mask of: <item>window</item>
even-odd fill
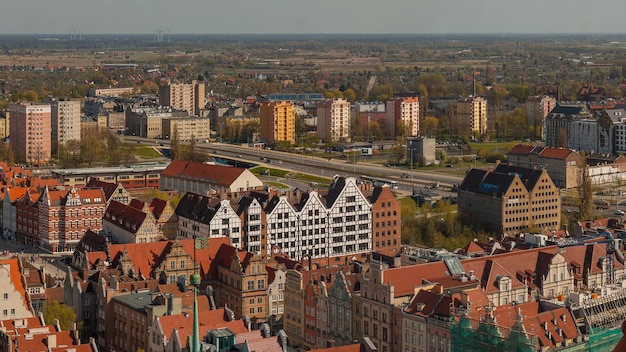
[[[264,287],[264,280],[257,280],[257,288],[259,289],[263,289]]]
[[[6,300],[8,300],[8,293],[4,293],[3,295],[3,299]]]
[[[250,280],[249,282],[248,280],[248,290],[253,290],[254,288],[254,280]]]

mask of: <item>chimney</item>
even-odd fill
[[[56,335],[48,335],[47,338],[47,345],[48,349],[53,349],[57,347],[57,342]]]

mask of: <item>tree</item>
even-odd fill
[[[347,101],[352,102],[356,101],[356,95],[353,89],[349,88],[343,92],[344,99],[345,98]]]
[[[44,319],[47,322],[52,323],[56,319],[58,319],[61,330],[66,331],[71,329],[73,324],[76,319],[76,315],[72,307],[61,304],[56,300],[51,303],[48,303],[43,313]]]
[[[438,124],[439,126],[439,121],[440,120],[435,117],[425,117],[423,121],[421,122],[420,131],[422,135],[428,136],[432,136],[437,134]]]
[[[579,174],[578,195],[577,203],[578,213],[581,220],[585,220],[590,218],[593,212],[593,191],[591,179],[587,165],[585,151],[580,152],[582,159],[582,167],[578,169]]]

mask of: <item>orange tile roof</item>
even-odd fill
[[[530,154],[535,147],[535,146],[530,145],[516,144],[508,153],[508,154],[519,155],[526,155]]]
[[[227,321],[225,309],[221,308],[220,309],[200,311],[198,315],[198,319],[201,331],[213,330],[226,327],[236,334],[242,333],[248,331],[243,320]],[[177,329],[181,342],[187,341],[187,337],[192,334],[193,326],[193,314],[179,314],[175,315],[163,316],[157,318],[159,322],[162,332],[165,334],[167,342],[171,339],[174,329]]]
[[[564,160],[568,158],[571,154],[576,152],[569,149],[559,148],[545,148],[544,150],[539,153],[539,156],[547,158]]]
[[[12,259],[0,260],[0,265],[4,266],[8,265],[10,269],[10,274],[12,283],[16,291],[21,294],[26,309],[30,311],[30,304],[27,299],[25,289],[23,278],[20,267],[18,258],[10,258]]]
[[[363,351],[362,346],[359,342],[358,344],[354,344],[337,347],[333,347],[320,349],[316,349],[313,351],[318,352],[359,352]]]
[[[253,331],[247,331],[242,333],[236,334],[237,345],[246,342],[247,342],[250,351],[277,352],[282,352],[283,349],[279,342],[279,336],[272,336],[264,338],[260,330],[255,330]]]
[[[16,319],[12,319],[4,320],[0,321],[0,327],[5,328],[5,332],[10,335],[13,335],[17,330],[26,329],[37,328],[44,327],[39,317],[28,317],[30,318]]]
[[[422,284],[423,279],[433,282],[437,279],[444,276],[448,269],[443,261],[435,262],[396,268],[386,269],[383,273],[383,281],[385,284],[389,283],[394,286],[395,294],[396,297],[408,296],[413,294],[413,288]]]
[[[56,346],[71,346],[76,345],[71,331],[62,331],[58,332],[55,332],[51,334],[40,334],[32,335],[32,339],[27,338],[27,336],[22,335],[16,337],[16,343],[20,351],[37,352],[48,352],[47,341],[47,335],[56,335]]]

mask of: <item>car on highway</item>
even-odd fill
[[[620,216],[622,216],[626,213],[622,210],[618,209],[615,211],[615,215]]]

